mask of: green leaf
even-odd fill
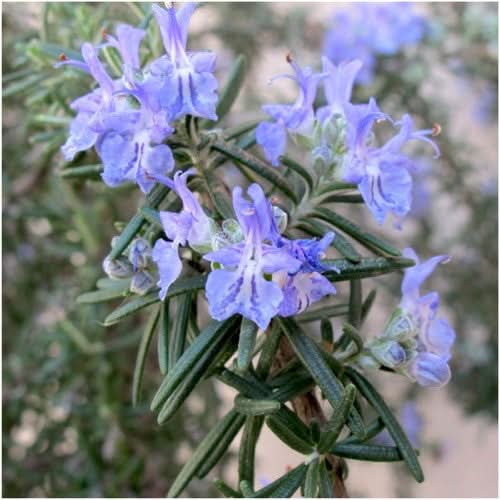
[[[176,412],[188,397],[196,386],[204,377],[205,373],[209,370],[214,358],[217,357],[217,351],[225,349],[226,344],[230,342],[236,331],[233,329],[228,336],[215,344],[205,351],[174,391],[166,400],[160,410],[157,420],[160,425],[164,423],[168,420],[173,417]]]
[[[103,324],[107,327],[117,323],[126,317],[137,312],[142,309],[160,301],[157,290],[156,290],[145,295],[134,298],[119,307],[106,317]]]
[[[366,435],[362,442],[366,442],[372,439],[382,431],[385,427],[384,423],[380,417],[377,417],[374,421],[367,426],[367,430]],[[362,443],[354,436],[352,435],[339,442],[339,444],[349,444],[353,443],[356,444]]]
[[[308,372],[304,371],[303,373],[295,374],[288,382],[277,389],[273,394],[273,398],[283,403],[288,401],[312,389],[314,383],[310,376]]]
[[[139,211],[140,215],[142,215],[146,221],[155,226],[158,228],[163,229],[160,217],[159,212],[148,207],[142,207]]]
[[[169,305],[170,303],[168,299],[165,299],[162,306],[162,311],[160,328],[158,333],[157,340],[157,347],[158,363],[160,370],[161,375],[165,375],[168,371],[168,344],[169,322]]]
[[[47,78],[47,74],[32,74],[30,77],[24,78],[9,85],[3,89],[2,94],[2,98],[7,98],[12,96],[18,93],[23,92],[38,84]]]
[[[359,194],[333,194],[327,197],[322,198],[322,203],[364,203],[363,197]]]
[[[254,129],[262,120],[254,120],[234,127],[228,128],[224,130],[224,141],[230,141]]]
[[[306,183],[311,193],[314,189],[314,181],[312,177],[309,173],[307,169],[303,167],[292,159],[285,156],[281,156],[280,161],[284,166],[288,167],[300,176]]]
[[[241,493],[235,490],[228,485],[222,480],[218,478],[213,481],[213,484],[215,487],[224,497],[229,498],[240,498],[242,497]]]
[[[172,331],[169,337],[168,358],[168,366],[174,367],[184,350],[188,326],[189,316],[191,312],[192,301],[192,297],[190,293],[188,293],[179,297],[176,302],[175,315]]]
[[[320,328],[322,341],[325,345],[325,343],[329,346],[333,346],[334,338],[334,334],[332,325],[330,320],[325,318],[323,318],[320,324]]]
[[[77,297],[76,302],[79,304],[89,304],[102,302],[118,298],[122,298],[128,293],[130,285],[130,280],[123,280],[124,282],[112,287],[105,288],[100,290],[84,293]]]
[[[156,410],[171,394],[193,368],[203,355],[210,351],[212,358],[216,356],[221,342],[232,328],[237,324],[237,317],[232,317],[223,322],[211,321],[179,359],[175,365],[171,368],[161,384],[151,404],[151,410]]]
[[[240,331],[238,350],[238,368],[241,370],[247,370],[251,362],[255,346],[258,329],[258,326],[253,321],[243,318]]]
[[[246,420],[244,429],[239,449],[238,474],[240,480],[247,480],[253,489],[254,481],[255,454],[257,442],[261,432],[264,421],[264,416],[249,416]]]
[[[315,498],[318,496],[319,480],[319,460],[320,459],[316,458],[308,465],[306,475],[304,487],[304,498]]]
[[[119,236],[111,250],[109,256],[112,260],[119,256],[141,229],[146,221],[145,217],[140,212],[132,218]],[[147,197],[147,200],[144,207],[153,209],[157,208],[169,192],[169,188],[163,186],[157,185]]]
[[[317,448],[319,453],[325,453],[335,444],[345,424],[351,409],[353,405],[356,394],[356,389],[352,384],[348,384],[345,388],[345,391],[341,403],[335,410],[331,418],[325,427],[322,434]]]
[[[218,179],[213,171],[208,172],[204,169],[201,170],[205,181],[208,193],[213,204],[222,219],[234,219],[234,213],[231,200],[228,189],[222,181]]]
[[[161,309],[160,306],[155,313],[151,315],[145,329],[138,349],[135,367],[133,376],[132,393],[132,402],[133,406],[136,406],[139,400],[144,370],[145,362],[151,340],[157,325]]]
[[[116,309],[104,319],[104,326],[110,326],[120,321],[124,318],[150,305],[160,301],[157,289],[143,296],[132,299]],[[176,282],[172,284],[167,293],[166,299],[179,295],[204,288],[206,280],[206,276],[197,276],[188,278],[178,279]]]
[[[264,399],[260,400],[248,398],[238,395],[235,399],[235,409],[240,413],[247,416],[253,416],[266,415],[277,412],[281,406],[280,402],[273,400],[268,400]]]
[[[257,365],[256,372],[260,378],[265,379],[268,375],[276,352],[278,348],[282,332],[277,323],[273,321],[271,328],[262,334],[267,336]]]
[[[286,195],[295,203],[297,203],[297,198],[292,188],[286,179],[275,169],[259,158],[249,153],[243,149],[235,145],[220,143],[216,143],[211,147],[218,152],[223,154],[234,161],[239,163],[247,167],[253,172],[267,180],[276,188],[283,192]]]
[[[353,238],[372,250],[377,249],[392,256],[400,256],[401,254],[399,250],[382,240],[363,230],[342,216],[324,207],[317,207],[312,215],[340,229]]]
[[[335,265],[341,272],[327,271],[323,274],[332,282],[348,281],[354,279],[360,279],[377,276],[390,273],[399,270],[415,265],[414,260],[403,258],[394,258],[388,259],[380,257],[378,258],[363,258],[359,264],[355,264],[343,259],[324,259],[323,262],[326,265]]]
[[[298,452],[307,455],[313,452],[314,450],[313,444],[311,439],[307,440],[304,439],[296,433],[294,427],[290,427],[288,422],[276,415],[271,415],[266,417],[266,423],[270,430],[282,441],[288,446]]]
[[[44,42],[37,42],[36,46],[40,51],[53,58],[54,58],[54,62],[57,62],[63,53],[69,59],[73,59],[79,61],[83,61],[81,53],[77,51],[68,48],[57,44]]]
[[[376,297],[376,289],[372,289],[374,290],[371,290],[366,298],[363,303],[361,309],[361,324],[363,323],[369,313],[374,302]]]
[[[245,480],[241,480],[240,483],[240,489],[242,493],[245,498],[252,498],[255,493],[252,486],[250,485],[249,481]]]
[[[388,431],[392,437],[408,467],[417,482],[423,482],[424,476],[416,454],[412,446],[405,433],[383,399],[367,379],[355,370],[347,366],[346,373],[364,397],[372,406],[377,412],[384,423]]]
[[[68,179],[79,179],[77,180],[86,179],[101,179],[101,174],[103,170],[103,166],[99,164],[97,165],[89,165],[67,168],[58,171],[58,175],[63,178]]]
[[[101,278],[97,280],[96,284],[97,288],[102,289],[108,289],[112,288],[125,290],[130,287],[131,280],[130,278],[120,279],[114,279],[106,277],[105,278]]]
[[[247,63],[244,55],[239,55],[232,67],[226,84],[220,95],[216,110],[217,120],[219,123],[230,110],[239,93],[245,77]]]
[[[390,462],[403,460],[400,450],[396,447],[374,445],[356,444],[343,444],[339,443],[331,449],[331,453],[340,457],[358,460],[380,462]]]
[[[349,313],[348,318],[350,324],[357,328],[360,326],[361,320],[362,296],[362,287],[361,280],[357,279],[350,281]]]
[[[333,486],[332,479],[331,475],[327,469],[325,460],[320,463],[319,470],[319,498],[333,498],[334,496]]]
[[[176,478],[167,494],[167,497],[178,497],[182,492],[217,445],[227,434],[236,421],[241,418],[235,410],[231,410],[226,416],[219,421],[203,440],[191,456],[189,460],[184,466]]]
[[[297,355],[323,392],[334,409],[338,407],[342,400],[344,393],[344,389],[342,385],[338,380],[323,358],[320,350],[316,344],[301,330],[297,323],[290,318],[278,318],[282,328]],[[348,422],[349,427],[357,436],[362,437],[365,433],[364,424],[358,412],[352,407]]]
[[[305,478],[307,467],[304,463],[301,464],[273,482],[255,493],[254,498],[288,498],[292,496],[300,486]]]
[[[245,422],[245,417],[240,415],[236,419],[222,438],[216,445],[196,473],[197,477],[202,478],[206,476],[218,463],[227,451],[232,442],[243,426]]]
[[[341,316],[347,315],[349,310],[348,304],[335,304],[337,305],[319,307],[319,308],[309,310],[296,316],[296,320],[301,323],[305,323],[315,321],[326,318]]]

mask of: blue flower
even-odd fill
[[[281,270],[287,270],[292,273],[297,272],[302,264],[287,251],[264,242],[273,239],[275,228],[271,207],[261,187],[253,183],[248,189],[249,201],[243,197],[241,188],[237,187],[233,189],[233,206],[245,239],[237,244],[233,244],[205,255],[205,259],[223,266],[223,269],[214,269],[209,275],[206,286],[206,293],[210,314],[214,319],[223,320],[237,313],[253,321],[262,329],[266,329],[272,318],[278,314],[283,298],[283,293],[279,285],[270,280],[271,274]]]
[[[205,213],[199,202],[187,186],[187,177],[197,172],[194,168],[184,172],[176,172],[173,181],[166,179],[167,183],[174,189],[183,202],[183,208],[180,213],[161,211],[160,217],[165,234],[170,241],[166,241],[162,239],[157,240],[152,251],[152,258],[158,266],[159,276],[160,297],[163,301],[170,286],[178,277],[182,270],[182,264],[179,254],[178,247],[188,244],[196,250],[200,250],[210,248],[211,237],[214,223]]]
[[[324,296],[337,293],[333,284],[318,272],[305,272],[301,271],[293,275],[289,275],[283,272],[276,273],[277,276],[273,277],[276,281],[285,279],[282,286],[283,294],[283,300],[279,309],[279,315],[286,317],[298,314],[306,310],[311,304],[321,300]]]
[[[450,259],[445,255],[436,256],[420,264],[417,254],[412,249],[408,248],[402,253],[406,257],[414,260],[418,263],[413,267],[406,270],[402,283],[402,300],[400,306],[401,310],[409,316],[418,335],[417,340],[417,355],[409,362],[408,373],[422,386],[440,386],[445,384],[449,381],[451,374],[447,363],[451,357],[451,348],[455,340],[455,331],[444,318],[436,317],[439,306],[439,295],[434,291],[420,297],[419,287],[434,270],[438,264]]]
[[[168,110],[170,118],[174,120],[186,114],[216,120],[216,106],[218,98],[217,93],[218,83],[213,74],[215,67],[215,54],[208,52],[186,52],[188,24],[196,7],[196,3],[188,3],[177,14],[173,6],[163,9],[157,5],[153,5],[153,12],[160,29],[163,42],[167,55],[160,58],[153,62],[150,67],[151,74],[161,82],[161,106]]]
[[[412,199],[412,178],[409,172],[413,165],[413,161],[401,151],[402,147],[411,140],[419,140],[429,143],[434,149],[437,157],[440,153],[435,143],[427,136],[435,134],[433,130],[414,130],[412,118],[408,115],[404,115],[401,121],[394,123],[401,128],[398,133],[381,147],[377,148],[370,145],[371,135],[373,125],[376,121],[390,118],[379,110],[373,98],[368,105],[352,105],[347,108],[348,125],[347,142],[348,152],[343,160],[342,171],[342,180],[356,184],[365,202],[379,224],[383,223],[388,213],[393,213],[396,217],[398,222],[410,211]]]
[[[306,135],[312,131],[315,119],[313,105],[319,81],[325,75],[315,73],[308,67],[301,69],[288,55],[287,60],[294,70],[295,75],[277,75],[271,81],[281,78],[290,78],[299,85],[299,95],[295,103],[291,105],[264,105],[261,109],[273,118],[274,122],[261,122],[256,129],[256,136],[257,142],[263,149],[266,158],[276,167],[279,163],[279,157],[285,153],[287,141],[287,131],[295,134]]]
[[[414,13],[411,3],[405,2],[396,2],[394,3],[358,3],[353,5],[347,10],[342,10],[336,13],[332,21],[332,28],[326,33],[323,45],[323,52],[332,62],[337,63],[349,60],[358,59],[363,62],[363,68],[358,74],[356,79],[361,84],[370,84],[373,80],[377,57],[381,55],[389,56],[394,55],[404,47],[418,42],[424,35],[427,28],[427,24],[424,18]]]

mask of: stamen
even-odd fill
[[[434,123],[433,128],[432,126],[432,131],[431,135],[434,137],[439,136],[442,130],[442,129],[441,125],[437,123]]]
[[[293,59],[292,58],[290,51],[289,53],[287,53],[286,57],[286,61],[289,63],[291,63]]]
[[[63,53],[62,52],[59,56],[59,60],[61,61],[65,61],[67,60],[67,56]]]
[[[256,214],[255,213],[255,209],[251,208],[247,208],[242,211],[244,215],[248,215],[248,216]]]
[[[101,30],[101,35],[102,39],[106,39],[107,35],[106,31],[104,27],[102,27]]]

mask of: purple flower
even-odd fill
[[[403,312],[409,315],[418,335],[417,340],[416,355],[410,362],[408,366],[408,373],[421,385],[425,386],[438,387],[447,383],[451,375],[449,367],[447,363],[451,357],[451,348],[455,340],[455,333],[453,329],[445,319],[436,317],[439,306],[439,296],[435,291],[420,297],[419,287],[434,270],[438,264],[450,260],[446,255],[436,256],[420,264],[418,257],[412,249],[408,248],[402,253],[405,257],[413,259],[417,262],[415,266],[406,270],[402,283],[402,299],[400,307]]]
[[[188,3],[176,13],[173,6],[163,9],[157,5],[153,5],[153,12],[160,29],[163,42],[167,55],[160,58],[153,62],[150,67],[151,74],[161,82],[161,106],[168,110],[170,118],[174,120],[185,114],[216,120],[217,116],[215,111],[218,98],[217,93],[218,83],[213,74],[215,67],[215,54],[208,52],[190,52],[186,51],[188,25],[191,17],[196,8],[196,3]]]
[[[295,103],[290,105],[265,105],[261,108],[275,121],[260,123],[256,129],[256,136],[257,142],[263,149],[266,158],[276,167],[279,163],[279,157],[285,153],[287,141],[287,131],[295,134],[306,135],[312,131],[314,120],[314,112],[313,105],[319,81],[325,75],[315,73],[308,67],[302,69],[287,55],[287,60],[294,70],[295,75],[277,75],[271,81],[281,78],[288,78],[296,82],[299,87],[299,95]]]
[[[400,150],[409,140],[419,140],[430,143],[438,156],[439,151],[436,145],[428,136],[434,134],[434,130],[414,130],[412,118],[408,115],[404,115],[401,121],[396,123],[400,128],[398,133],[381,147],[377,148],[370,145],[370,137],[374,121],[390,118],[379,111],[373,98],[368,106],[352,105],[347,109],[348,125],[347,142],[348,152],[343,162],[342,171],[342,180],[356,184],[365,202],[379,224],[383,223],[388,213],[393,213],[399,221],[408,213],[411,207],[412,195],[412,180],[409,170],[413,164],[412,160]]]
[[[210,314],[214,319],[223,320],[237,313],[253,321],[262,329],[266,329],[271,319],[278,313],[283,297],[283,292],[277,284],[270,280],[271,274],[281,270],[287,270],[293,273],[298,271],[302,263],[284,250],[263,241],[272,239],[275,228],[271,207],[262,190],[256,183],[248,187],[249,201],[243,197],[241,188],[237,187],[233,189],[233,204],[236,215],[244,235],[244,241],[204,255],[205,259],[223,266],[225,269],[214,269],[209,275],[206,286],[206,293]]]
[[[417,43],[424,35],[426,28],[426,21],[420,16],[414,13],[411,3],[403,2],[395,3],[358,3],[353,5],[347,10],[342,10],[336,13],[332,21],[332,28],[326,33],[323,45],[323,52],[332,62],[337,63],[349,60],[358,59],[363,62],[363,67],[356,77],[357,81],[362,84],[369,84],[373,81],[377,55],[393,56],[405,46]]]
[[[176,172],[173,181],[167,180],[170,187],[174,189],[183,202],[183,208],[180,213],[161,211],[160,217],[165,234],[170,241],[166,241],[162,239],[157,240],[152,251],[152,258],[157,264],[160,278],[158,284],[160,288],[160,297],[163,301],[170,286],[178,277],[182,270],[182,264],[178,251],[179,245],[184,246],[188,244],[195,249],[205,249],[210,247],[213,223],[207,215],[194,195],[187,187],[187,177],[197,172],[194,168],[184,172]]]

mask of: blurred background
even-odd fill
[[[89,90],[89,80],[71,72],[53,70],[52,65],[62,51],[78,50],[83,41],[100,42],[102,27],[111,32],[118,21],[139,25],[151,3],[3,3],[3,43],[3,495],[11,497],[163,496],[194,445],[207,433],[233,395],[206,381],[172,423],[159,429],[148,409],[148,400],[161,379],[153,351],[146,367],[143,404],[132,409],[130,391],[135,357],[144,322],[138,317],[105,330],[99,323],[111,309],[109,304],[77,306],[74,298],[94,287],[115,230],[135,212],[141,196],[128,186],[111,190],[98,181],[75,182],[62,179],[57,173],[64,161],[58,150],[66,137],[68,102]],[[223,82],[235,56],[243,52],[249,60],[249,73],[228,125],[263,116],[259,106],[267,102],[293,102],[296,89],[284,80],[268,85],[271,76],[289,71],[284,58],[289,51],[299,63],[319,69],[321,52],[333,59],[362,58],[366,68],[355,89],[353,103],[375,96],[381,108],[397,118],[409,111],[421,129],[440,124],[441,158],[433,160],[430,150],[415,148],[418,165],[414,209],[399,232],[388,223],[381,229],[373,226],[367,210],[350,204],[338,209],[401,247],[412,246],[423,259],[445,252],[452,257],[425,285],[442,293],[442,308],[457,331],[452,380],[444,390],[424,390],[393,376],[378,376],[379,389],[399,413],[401,420],[419,447],[427,482],[415,486],[402,465],[350,463],[348,486],[351,496],[496,497],[498,484],[497,385],[498,143],[498,7],[496,3],[420,3],[403,7],[389,3],[369,15],[361,4],[286,3],[207,3],[194,15],[189,46],[214,50],[218,55],[218,74]],[[263,432],[257,451],[257,476],[263,481],[272,480],[300,460],[268,432]],[[377,300],[363,334],[376,335],[399,302],[399,275],[372,280],[378,291]],[[218,496],[208,480],[193,482],[186,494],[193,496]],[[234,456],[225,461],[215,474],[233,483],[236,476]]]

